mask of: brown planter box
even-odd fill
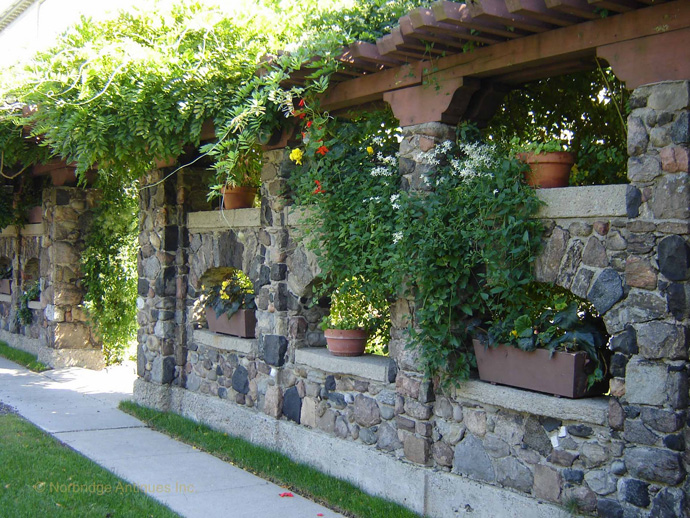
[[[11,294],[11,280],[9,279],[0,279],[0,294]]]
[[[226,314],[216,315],[215,311],[210,307],[206,307],[205,311],[208,324],[209,330],[216,333],[224,334],[246,338],[255,338],[256,321],[255,310],[243,309],[239,310],[229,318]]]
[[[601,393],[596,386],[587,391],[587,374],[585,367],[588,362],[588,358],[585,352],[555,352],[552,356],[549,350],[539,349],[529,352],[523,351],[517,348],[503,345],[493,348],[485,346],[475,339],[473,343],[479,372],[480,380],[572,398],[577,398],[594,395]]]
[[[42,222],[42,206],[34,206],[27,211],[27,220],[29,224],[36,224]]]

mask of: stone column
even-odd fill
[[[181,384],[181,367],[186,363],[186,316],[185,305],[188,268],[186,254],[186,212],[184,206],[184,192],[181,172],[165,179],[166,171],[154,170],[143,179],[140,194],[139,240],[140,246],[138,265],[139,274],[137,307],[139,328],[138,333],[137,372],[144,380],[162,384]]]
[[[628,174],[631,184],[627,192],[628,231],[623,237],[628,241],[624,288],[627,298],[605,316],[607,326],[616,333],[611,342],[614,352],[614,365],[623,377],[612,386],[624,412],[623,435],[628,444],[625,451],[626,477],[618,483],[644,489],[644,500],[651,498],[652,516],[682,516],[687,504],[689,457],[687,451],[690,438],[688,431],[688,355],[690,304],[690,186],[688,165],[690,152],[690,81],[673,81],[642,86],[633,91],[630,102],[632,112],[628,120]],[[619,491],[619,499],[624,501],[632,491]],[[659,492],[646,492],[651,483],[658,486]]]
[[[93,368],[103,368],[103,358],[101,346],[88,323],[83,305],[84,289],[81,283],[82,276],[79,266],[84,245],[84,237],[90,226],[92,210],[97,202],[97,190],[72,187],[49,187],[44,192],[43,202],[45,235],[40,253],[41,303],[45,307],[44,342],[49,349],[39,354],[39,359],[55,367],[75,365]]]
[[[400,298],[391,307],[392,326],[389,347],[389,356],[395,360],[398,370],[396,381],[396,414],[403,413],[410,417],[398,416],[399,434],[402,440],[405,457],[412,462],[427,466],[431,461],[431,441],[428,433],[426,420],[431,416],[435,397],[432,385],[429,381],[424,381],[418,355],[414,348],[407,348],[407,328],[414,315],[414,299]],[[425,158],[425,154],[444,141],[455,139],[455,127],[438,122],[431,122],[403,128],[403,139],[400,145],[400,155],[399,162],[402,190],[426,190],[424,175],[433,167]],[[417,422],[409,417],[421,420]]]

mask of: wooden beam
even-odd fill
[[[661,80],[690,80],[690,60],[688,56],[690,45],[690,28],[674,31],[599,47],[596,54],[607,61],[618,78],[625,82],[627,89],[633,89],[642,85],[657,82]]]
[[[510,73],[525,67],[561,60],[576,59],[595,55],[597,47],[659,34],[661,30],[669,32],[690,26],[690,3],[685,0],[677,0],[623,14],[595,20],[584,23],[477,49],[471,52],[440,58],[434,62],[435,68],[453,76],[477,76],[482,77]]]

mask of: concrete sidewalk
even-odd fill
[[[131,368],[120,367],[98,372],[79,368],[60,369],[37,374],[0,357],[0,402],[13,407],[21,415],[62,442],[129,482],[147,488],[150,495],[184,517],[202,517],[259,518],[279,516],[283,518],[340,517],[343,516],[297,495],[293,497],[280,497],[286,490],[209,455],[152,430],[139,420],[116,409],[119,401],[131,398],[134,375]]]

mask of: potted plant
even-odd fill
[[[242,208],[251,208],[254,204],[257,192],[261,182],[262,154],[262,149],[258,141],[251,144],[242,142],[225,150],[224,157],[215,164],[216,171],[215,182],[210,188],[209,199],[222,196],[223,200],[223,209],[228,210]],[[212,145],[206,145],[202,150],[206,148]],[[219,147],[224,147],[222,142]]]
[[[29,302],[38,300],[40,295],[40,285],[38,280],[36,280],[25,284],[24,290],[19,298],[19,306],[17,312],[17,320],[23,325],[30,325],[33,321],[33,314],[31,308],[29,308]]]
[[[575,155],[565,150],[563,144],[560,140],[549,140],[542,142],[521,142],[514,138],[511,142],[516,158],[524,162],[529,166],[529,170],[525,172],[525,179],[530,186],[537,188],[546,188],[565,187],[569,186],[570,173],[575,161]]]
[[[13,270],[11,265],[7,265],[9,266],[0,269],[0,293],[5,294],[11,294],[11,282],[12,274]]]
[[[202,301],[206,307],[205,311],[209,329],[214,332],[248,338],[255,337],[256,317],[255,313],[256,307],[253,286],[250,279],[240,270],[234,269],[231,274],[219,284],[213,285],[207,288],[203,287]]]
[[[481,380],[573,398],[604,393],[606,385],[605,379],[609,355],[605,327],[588,303],[575,301],[570,297],[558,296],[546,308],[535,315],[522,315],[513,321],[494,326],[489,333],[473,340],[479,375]],[[513,327],[507,334],[507,326]]]
[[[330,314],[323,318],[321,323],[330,353],[336,356],[350,357],[363,355],[368,341],[373,331],[377,330],[380,326],[378,321],[382,316],[380,310],[376,308],[360,288],[361,279],[356,278],[347,281],[339,286],[334,292],[331,297]]]

